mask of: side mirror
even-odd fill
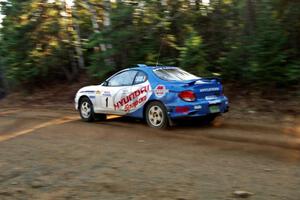
[[[104,81],[102,84],[102,86],[108,86],[108,81]]]

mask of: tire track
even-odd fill
[[[7,134],[0,136],[0,142],[6,141],[23,135],[29,134],[37,130],[50,126],[54,125],[58,125],[66,123],[77,120],[78,118],[78,116],[67,116],[57,119],[42,123],[32,127],[24,130],[18,131],[8,134]]]

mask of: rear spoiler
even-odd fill
[[[190,82],[188,82],[188,85],[193,85],[198,81],[208,81],[215,80],[217,82],[221,82],[221,78],[215,77],[204,77],[197,79],[193,80]]]
[[[201,79],[208,80],[215,80],[219,82],[221,82],[221,78],[217,77],[204,77]]]

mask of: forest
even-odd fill
[[[58,82],[64,84],[78,81],[81,76],[86,76],[90,80],[102,80],[108,75],[121,69],[134,66],[140,63],[151,65],[178,66],[199,76],[218,76],[226,83],[245,88],[257,88],[262,91],[281,89],[293,91],[299,91],[300,81],[300,0],[294,0],[73,0],[2,0],[0,9],[3,18],[0,30],[0,88],[11,89],[20,87],[25,88],[32,88],[45,84]]]

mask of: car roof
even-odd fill
[[[144,69],[149,70],[149,69],[152,70],[158,69],[171,68],[178,68],[174,66],[160,66],[162,65],[156,66],[150,66],[143,64],[137,64],[137,67],[126,68],[129,69],[142,70],[140,69],[144,70],[142,69],[146,70]]]

